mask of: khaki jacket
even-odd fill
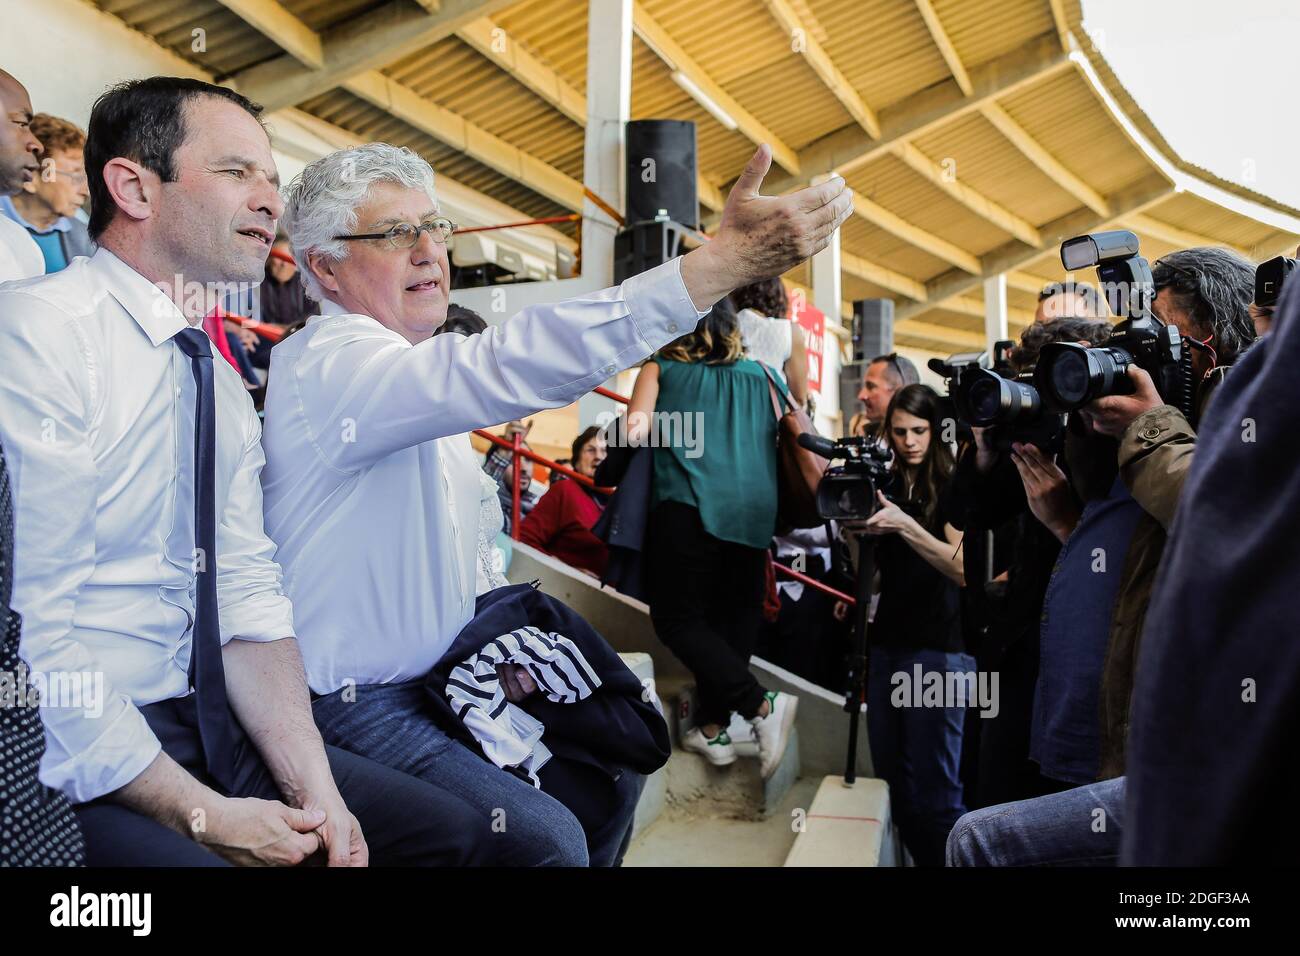
[[[1144,412],[1129,425],[1121,439],[1118,454],[1119,470],[1131,494],[1144,511],[1135,529],[1124,565],[1120,590],[1116,602],[1100,692],[1101,747],[1099,779],[1107,779],[1125,774],[1125,745],[1140,642],[1146,610],[1183,485],[1195,452],[1196,433],[1183,414],[1172,406],[1166,405]],[[1204,409],[1212,388],[1206,388],[1200,405]]]

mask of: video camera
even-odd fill
[[[1063,266],[1068,272],[1095,266],[1102,290],[1113,312],[1120,318],[1105,346],[1085,347],[1076,343],[1053,343],[1042,347],[1032,381],[1052,410],[1069,413],[1103,396],[1131,394],[1134,387],[1126,372],[1133,364],[1149,372],[1162,399],[1178,407],[1190,420],[1193,413],[1191,355],[1176,326],[1163,324],[1153,315],[1154,283],[1149,262],[1139,255],[1138,239],[1131,231],[1117,230],[1076,237],[1063,242],[1060,253]]]
[[[1006,357],[1014,343],[1000,340],[995,345],[991,362],[987,352],[954,354],[946,360],[932,359],[927,363],[930,369],[947,380],[949,397],[958,420],[969,426],[989,429],[992,446],[1006,452],[1014,442],[1031,443],[1047,452],[1060,451],[1064,441],[1065,415],[1048,409],[1034,384],[1032,369],[1017,373]]]
[[[843,464],[828,467],[818,485],[817,504],[819,515],[825,520],[864,520],[871,517],[877,508],[877,489],[884,490],[892,473],[893,453],[883,441],[859,436],[852,436],[833,440],[805,432],[799,435],[798,444],[828,460],[843,460]]]

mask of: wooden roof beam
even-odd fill
[[[1040,244],[1041,238],[1037,229],[1029,222],[960,181],[910,143],[902,140],[891,147],[891,152],[915,171],[929,180],[971,211],[1029,245],[1036,246]]]
[[[906,296],[915,301],[922,301],[927,298],[926,286],[918,280],[878,265],[842,249],[840,255],[842,272],[875,284],[895,293]]]
[[[471,22],[456,33],[459,38],[575,123],[585,128],[587,119],[587,104],[585,95],[569,83],[554,70],[514,41],[490,18],[485,17]],[[725,203],[725,196],[701,175],[697,173],[697,195],[701,204],[712,211],[720,211]],[[791,150],[790,159],[798,165]]]
[[[1054,25],[1062,50],[1071,51],[1070,34],[1065,9],[1065,0],[1049,0]]]
[[[964,96],[971,96],[973,89],[970,78],[957,52],[932,5],[931,0],[913,0],[933,40]]]
[[[343,85],[348,91],[421,131],[570,210],[582,212],[584,199],[582,183],[448,110],[431,102],[409,88],[375,70],[349,78]]]
[[[876,111],[870,107],[839,70],[812,31],[803,21],[787,0],[765,0],[768,10],[787,34],[800,39],[802,47],[802,54],[827,88],[833,93],[856,123],[874,139],[880,139],[882,135],[881,123]]]
[[[265,107],[268,112],[295,105],[343,84],[347,79],[384,66],[451,35],[474,20],[484,16],[490,16],[514,4],[518,0],[440,0],[439,13],[431,14],[403,2],[392,3],[362,16],[350,19],[321,35],[323,65],[316,69],[304,67],[291,56],[285,55],[238,72],[227,83]]]
[[[569,119],[580,126],[586,126],[587,112],[585,96],[553,70],[512,38],[490,18],[484,17],[472,21],[456,31],[457,37],[547,102]]]
[[[325,65],[321,37],[276,0],[218,0],[221,4],[264,36],[269,39],[305,67],[317,71]]]
[[[728,93],[711,77],[707,71],[676,42],[666,29],[649,15],[641,3],[633,2],[633,23],[635,32],[665,64],[670,70],[681,73],[724,112],[735,121],[736,129],[755,144],[767,143],[772,147],[774,161],[791,174],[798,176],[801,170],[796,152]]]
[[[1126,228],[1180,248],[1189,248],[1201,246],[1214,246],[1227,248],[1245,255],[1245,251],[1238,247],[1172,225],[1141,214],[1132,214],[1122,218],[1119,224],[1122,228]]]
[[[944,307],[943,303],[950,298],[962,296],[980,286],[984,279],[1005,272],[1011,272],[1043,256],[1065,239],[1104,228],[1117,218],[1138,214],[1172,194],[1172,185],[1162,175],[1154,174],[1116,194],[1107,201],[1114,215],[1104,217],[1086,206],[1041,227],[1044,243],[1038,248],[1028,248],[1016,241],[986,254],[981,260],[982,272],[977,275],[964,275],[954,270],[927,283],[928,297],[926,301],[902,305],[896,312],[896,320],[915,317],[933,309]]]
[[[856,192],[853,196],[854,212],[869,222],[938,258],[950,263],[974,275],[978,275],[981,270],[981,263],[978,257],[939,237],[922,229]]]
[[[1059,186],[1103,218],[1111,218],[1110,208],[1104,197],[1067,168],[1039,143],[996,102],[988,101],[980,107],[981,114],[1028,159]]]
[[[972,94],[964,96],[946,80],[916,93],[881,111],[882,136],[877,140],[872,139],[857,125],[843,127],[805,147],[798,155],[806,179],[832,172],[846,173],[887,152],[897,142],[915,139],[979,108],[984,102],[1013,93],[1029,85],[1073,67],[1069,55],[1061,49],[1054,35],[1044,34],[1015,52],[981,65],[970,71]],[[775,194],[799,188],[804,180],[789,176],[777,177],[769,175],[764,191]]]

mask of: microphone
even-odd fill
[[[798,434],[797,442],[800,446],[824,458],[829,459],[837,457],[837,446],[835,441],[807,432]]]

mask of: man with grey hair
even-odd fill
[[[468,431],[565,405],[692,329],[713,305],[735,288],[784,272],[822,248],[851,211],[851,195],[840,178],[779,198],[758,195],[772,152],[761,146],[731,191],[718,230],[709,244],[608,289],[554,304],[532,306],[476,337],[433,336],[447,314],[450,270],[445,243],[454,227],[439,214],[430,166],[412,152],[379,143],[333,153],[310,165],[288,189],[284,222],[308,291],[325,312],[273,350],[266,408],[264,489],[267,522],[304,637],[303,650],[318,723],[326,740],[432,782],[489,813],[504,812],[508,858],[517,863],[617,863],[626,845],[640,781],[628,770],[592,799],[601,804],[594,810],[565,804],[451,739],[433,719],[423,681],[474,615],[480,486]],[[529,688],[508,663],[498,673],[511,702]]]

